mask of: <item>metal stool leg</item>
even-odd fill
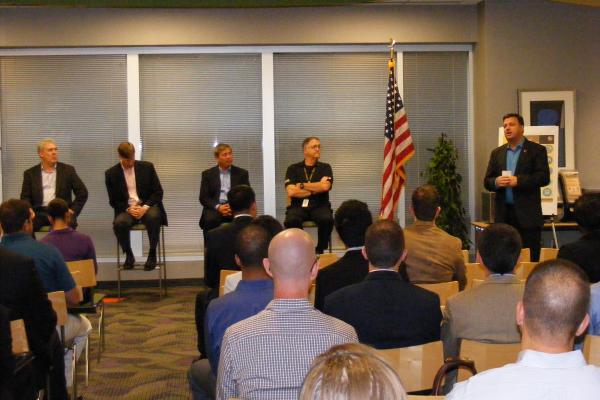
[[[117,268],[118,288],[118,298],[121,298],[121,269],[120,254],[120,250],[118,240],[117,241]]]
[[[162,251],[160,252],[162,259],[163,276],[164,282],[164,295],[167,296],[167,265],[166,260],[165,241],[164,226],[161,226],[161,239],[159,245],[162,249]]]

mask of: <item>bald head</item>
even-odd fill
[[[271,273],[275,282],[282,281],[304,281],[310,277],[311,273],[311,268],[314,264],[316,259],[315,245],[310,235],[304,231],[300,229],[293,228],[282,231],[274,237],[269,246],[268,256]]]
[[[572,340],[585,317],[589,307],[590,295],[589,282],[584,272],[573,263],[562,259],[555,259],[540,263],[532,272],[528,278],[526,284],[523,299],[524,319],[523,324],[532,337],[541,340],[560,342]]]

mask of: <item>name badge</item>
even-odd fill
[[[305,208],[309,206],[309,199],[307,198],[305,198],[302,203],[302,207]]]

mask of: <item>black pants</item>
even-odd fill
[[[228,222],[232,222],[233,216],[227,217],[222,216],[217,210],[208,208],[203,208],[202,224],[202,228],[204,237],[206,239],[208,231],[220,226],[223,223]]]
[[[324,206],[310,207],[305,207],[291,206],[287,208],[284,224],[285,228],[302,228],[302,222],[309,220],[313,221],[317,224],[318,230],[318,236],[317,251],[321,253],[324,249],[328,248],[329,240],[333,227],[333,218],[331,209],[329,205],[322,205]]]
[[[541,248],[541,234],[542,230],[541,227],[532,227],[524,228],[520,225],[515,212],[514,206],[507,205],[505,219],[506,223],[514,227],[520,234],[522,241],[522,248],[530,248],[531,258],[531,262],[537,262],[539,259]]]
[[[160,208],[157,206],[151,206],[140,220],[137,220],[127,212],[123,212],[117,215],[113,223],[113,230],[122,249],[125,253],[131,253],[130,232],[132,226],[140,222],[145,225],[148,233],[150,248],[150,252],[155,253],[159,239],[161,223],[161,217]]]
[[[201,290],[201,292],[196,295],[195,308],[195,322],[197,330],[197,347],[200,354],[207,357],[207,353],[205,339],[206,332],[205,331],[205,320],[207,308],[210,302],[214,299],[218,297],[218,289],[213,289],[206,287]]]

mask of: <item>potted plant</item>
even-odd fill
[[[428,180],[428,184],[435,186],[439,193],[441,205],[441,212],[436,220],[436,224],[442,229],[452,235],[461,239],[463,244],[463,249],[469,249],[470,245],[469,233],[466,218],[466,212],[462,204],[461,195],[461,187],[462,177],[457,171],[456,165],[458,158],[458,152],[454,146],[453,142],[442,132],[435,148],[426,150],[433,152],[433,155],[427,166],[426,175]]]

